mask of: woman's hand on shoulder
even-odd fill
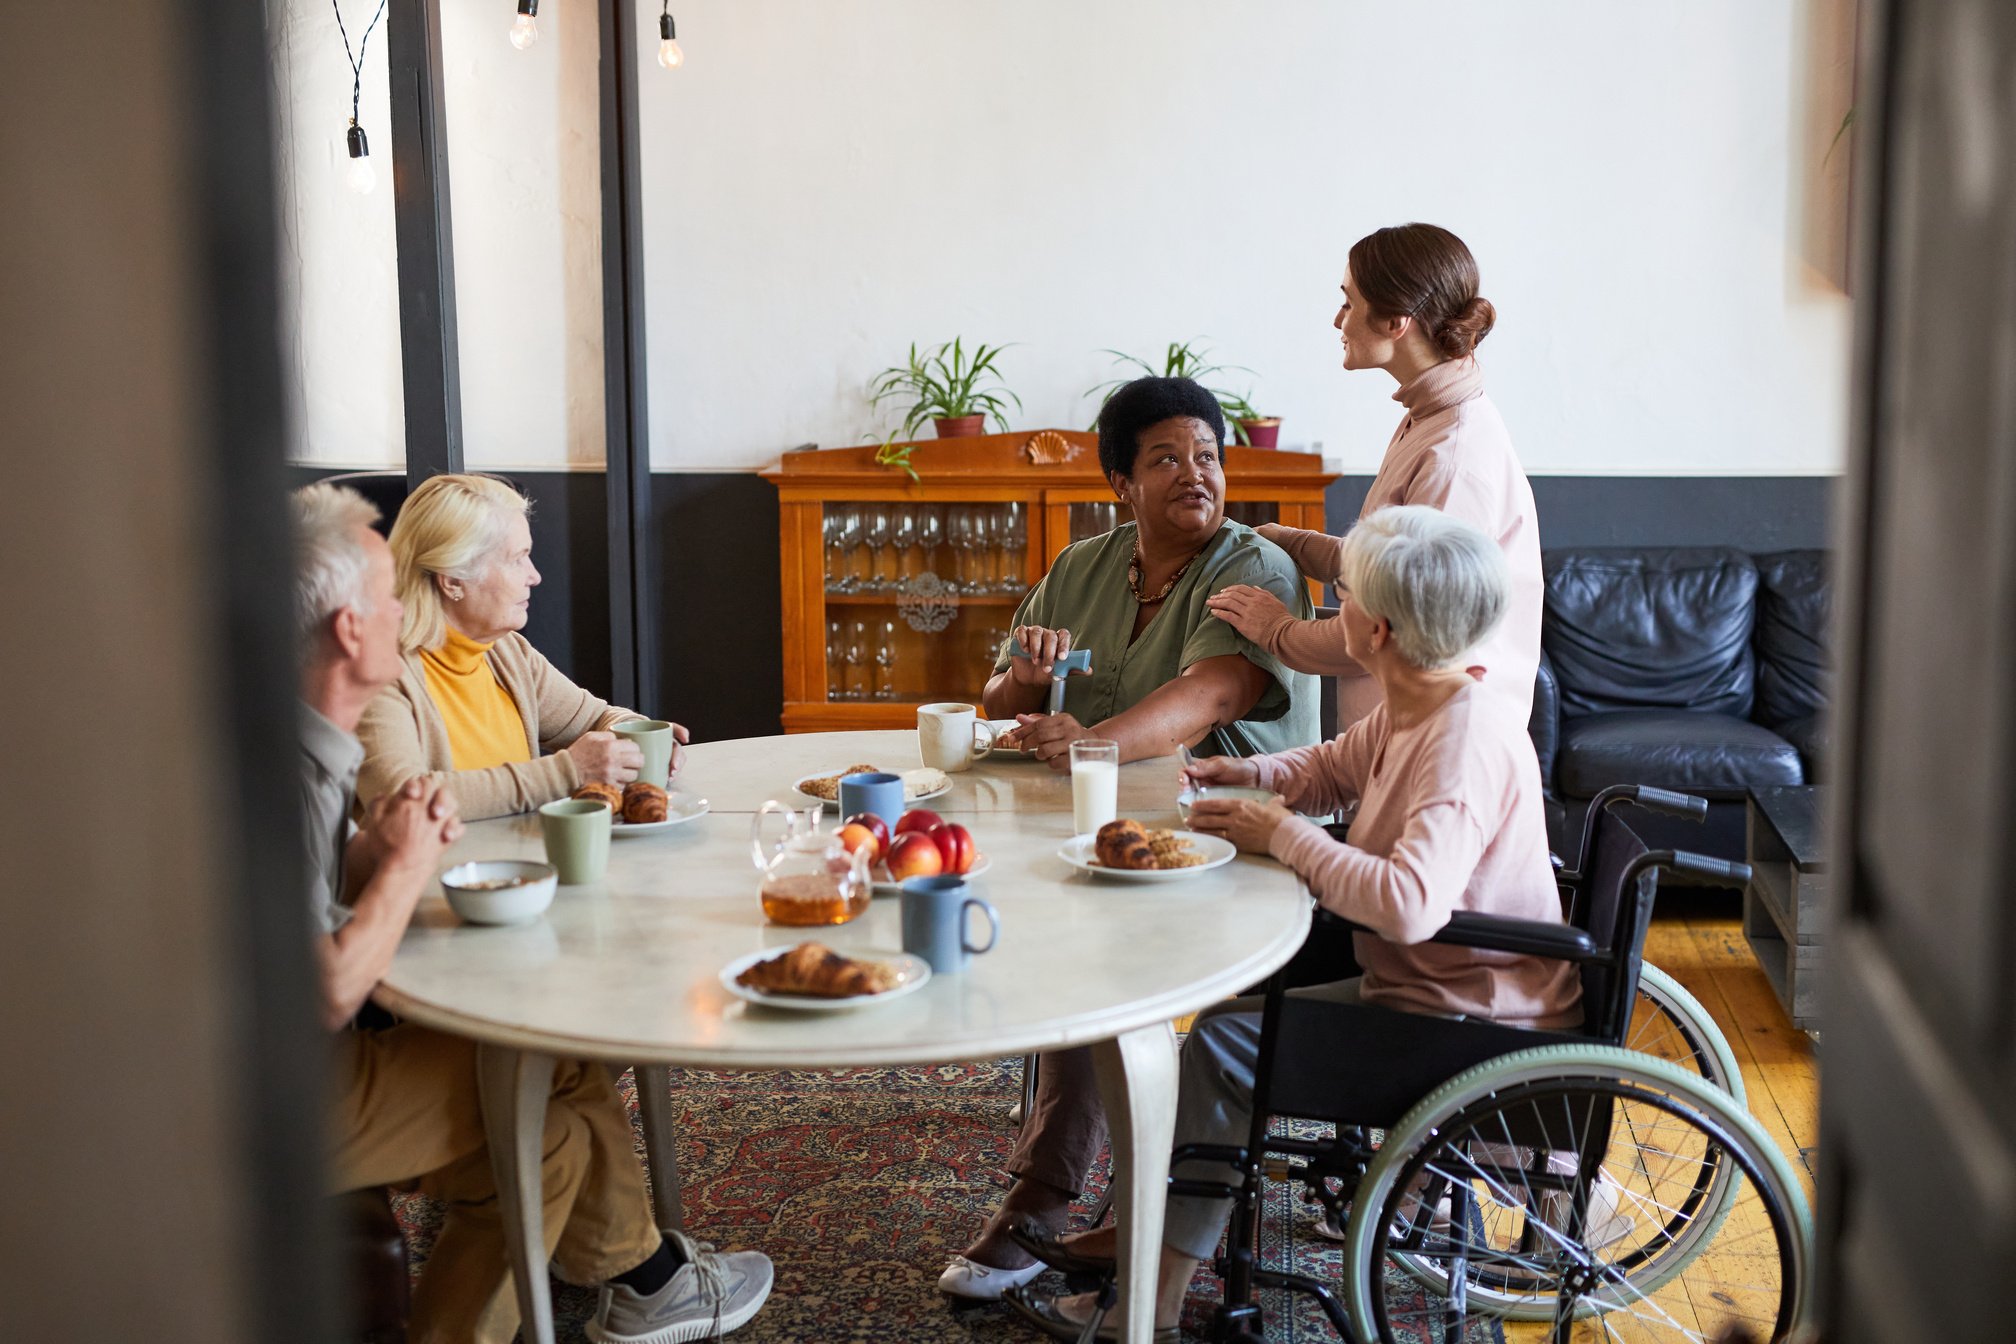
[[[1270,853],[1272,837],[1281,824],[1291,819],[1293,814],[1287,809],[1281,796],[1277,795],[1267,803],[1241,798],[1200,798],[1190,804],[1189,828],[1201,833],[1220,836],[1230,841],[1242,852],[1264,854]]]
[[[1069,652],[1072,646],[1071,631],[1024,624],[1013,629],[1012,636],[1028,656],[1010,658],[1009,669],[1011,679],[1024,686],[1047,687],[1051,680],[1054,662]]]
[[[1017,716],[1018,727],[1013,732],[1013,742],[1059,773],[1068,773],[1070,766],[1070,746],[1073,741],[1097,736],[1068,713],[1059,713],[1054,715],[1022,714]]]
[[[1233,626],[1241,636],[1258,643],[1284,620],[1293,619],[1284,603],[1271,592],[1253,585],[1235,583],[1207,597],[1206,605],[1213,615]]]
[[[637,778],[643,762],[641,750],[635,743],[606,731],[593,731],[583,734],[563,750],[573,758],[581,782],[627,783]]]

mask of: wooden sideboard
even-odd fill
[[[876,462],[877,446],[792,452],[760,474],[778,489],[782,585],[783,725],[787,732],[914,727],[916,704],[940,700],[978,701],[1020,599],[1068,544],[1128,521],[1099,468],[1094,433],[1046,429],[912,444],[910,464],[916,475]],[[1323,528],[1325,489],[1334,479],[1315,455],[1231,446],[1226,449],[1227,515],[1238,522]]]

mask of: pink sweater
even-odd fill
[[[1557,1027],[1580,1022],[1580,979],[1570,962],[1426,943],[1458,909],[1560,923],[1561,905],[1549,858],[1539,769],[1523,720],[1514,717],[1509,701],[1474,684],[1464,686],[1424,721],[1402,732],[1391,729],[1384,704],[1331,742],[1255,758],[1263,787],[1274,788],[1298,811],[1320,814],[1359,801],[1348,845],[1301,816],[1282,823],[1272,838],[1271,853],[1302,876],[1324,908],[1378,932],[1354,938],[1365,1001],[1405,1011],[1473,1015],[1514,1026]]]
[[[1543,583],[1536,511],[1530,487],[1496,407],[1484,393],[1482,376],[1474,358],[1448,361],[1417,376],[1393,394],[1409,411],[1390,442],[1359,517],[1393,504],[1416,504],[1437,508],[1474,525],[1498,541],[1508,559],[1510,589],[1504,618],[1467,660],[1484,669],[1484,684],[1509,696],[1523,723],[1529,715],[1540,652]],[[1380,700],[1379,686],[1344,652],[1342,628],[1334,621],[1303,621],[1283,613],[1256,641],[1294,670],[1339,677],[1339,723],[1345,727],[1366,715]],[[1305,576],[1327,583],[1337,578],[1342,540],[1317,531],[1270,528],[1266,534],[1289,553]]]

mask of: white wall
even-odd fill
[[[1189,335],[1258,372],[1255,401],[1285,417],[1284,444],[1320,443],[1350,471],[1371,471],[1397,417],[1384,374],[1342,374],[1329,322],[1348,243],[1377,225],[1424,218],[1451,227],[1472,245],[1502,322],[1482,351],[1491,384],[1531,470],[1562,473],[1815,473],[1838,469],[1845,432],[1847,301],[1813,278],[1792,247],[1813,119],[1794,103],[1809,42],[1794,6],[1723,0],[1505,5],[1494,0],[1216,0],[988,0],[700,0],[675,6],[688,64],[676,74],[647,67],[643,98],[652,459],[660,470],[748,469],[796,442],[854,443],[892,423],[866,406],[864,384],[915,340],[1020,341],[1005,362],[1029,427],[1087,422],[1086,388],[1110,375],[1101,346],[1148,353]],[[445,0],[465,407],[472,463],[527,466],[600,460],[593,28],[578,2],[547,0],[542,43],[523,55],[504,44],[508,5]],[[396,458],[397,371],[389,287],[389,197],[331,207],[300,185],[341,117],[295,126],[295,201],[330,216],[298,222],[305,459]],[[330,353],[368,331],[375,348],[346,368],[378,380],[339,397]],[[312,79],[346,75],[332,25]],[[304,19],[308,0],[270,0]]]

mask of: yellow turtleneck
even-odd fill
[[[452,765],[455,770],[474,770],[533,759],[522,714],[507,690],[499,683],[485,655],[491,645],[477,642],[450,627],[442,647],[420,653],[427,690],[444,723],[451,748]]]

